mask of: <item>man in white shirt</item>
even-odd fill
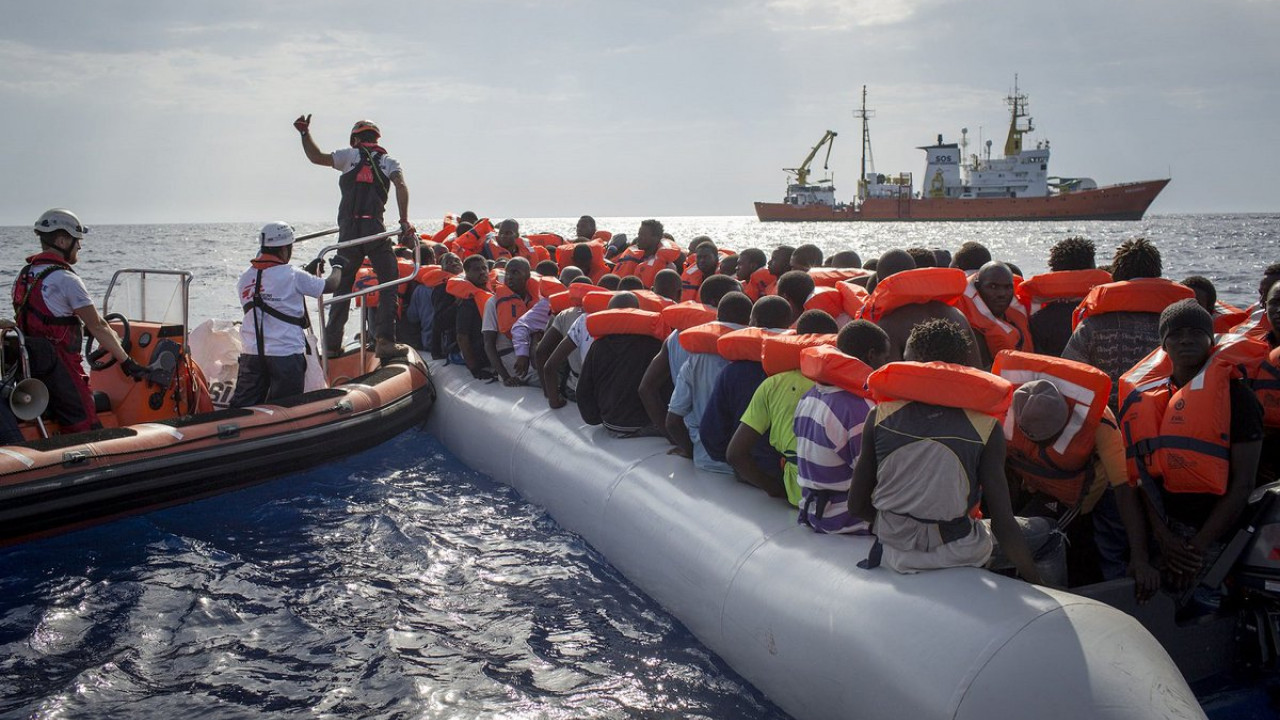
[[[301,134],[302,147],[307,158],[314,164],[332,168],[342,173],[339,182],[341,197],[338,215],[339,242],[384,233],[383,215],[390,187],[395,186],[401,238],[412,238],[416,232],[408,217],[409,192],[400,165],[379,146],[380,130],[373,122],[365,120],[357,121],[351,131],[348,147],[324,154],[309,134],[310,115],[298,117],[293,125]],[[342,249],[338,254],[345,260],[345,268],[337,292],[342,295],[351,292],[357,271],[367,254],[380,284],[392,282],[399,278],[391,238]],[[394,343],[396,299],[393,287],[380,291],[375,320],[375,354],[381,358],[403,355],[408,347]],[[325,348],[332,356],[341,353],[343,333],[350,309],[350,300],[332,303],[325,329]]]
[[[231,407],[243,407],[302,393],[304,388],[307,345],[304,330],[310,323],[303,297],[319,298],[323,293],[332,293],[342,279],[345,260],[341,253],[333,258],[327,279],[317,277],[323,264],[318,258],[304,270],[289,265],[295,236],[292,227],[282,221],[265,225],[260,234],[260,252],[240,278],[238,284],[240,303],[246,313],[240,330],[244,351],[239,357],[239,369],[234,393],[229,403]]]

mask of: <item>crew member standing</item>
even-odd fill
[[[311,115],[304,115],[295,120],[294,127],[300,132],[302,147],[307,158],[314,164],[333,168],[342,174],[339,180],[341,199],[338,214],[339,242],[384,233],[384,210],[391,186],[395,187],[401,237],[410,237],[416,232],[408,217],[409,191],[400,165],[378,143],[380,131],[372,121],[357,121],[350,132],[349,147],[326,153],[321,151],[309,132]],[[399,278],[391,238],[342,249],[337,254],[345,260],[337,294],[349,294],[364,257],[368,256],[380,284],[392,282]],[[408,347],[395,344],[395,287],[380,290],[375,319],[375,354],[383,359],[406,353]],[[350,300],[332,303],[324,333],[325,347],[332,356],[342,348],[342,338],[350,307]]]

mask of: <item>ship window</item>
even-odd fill
[[[1040,166],[1040,170],[1044,171],[1047,170],[1047,164],[1041,164]]]

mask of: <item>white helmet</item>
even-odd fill
[[[290,245],[294,243],[295,237],[294,229],[288,224],[281,221],[269,223],[263,227],[260,233],[260,243],[262,247],[282,247]]]
[[[58,208],[54,208],[43,213],[35,223],[33,229],[37,233],[54,232],[60,230],[64,231],[74,238],[81,239],[90,230],[86,227],[82,226],[77,216],[69,210]]]

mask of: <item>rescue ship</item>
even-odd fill
[[[7,354],[16,360],[6,366],[0,390],[24,425],[25,442],[0,447],[0,545],[12,544],[222,493],[305,469],[373,447],[425,421],[436,395],[425,363],[411,350],[407,356],[383,362],[361,346],[321,362],[322,386],[292,397],[245,408],[218,408],[216,400],[228,401],[230,393],[213,388],[196,356],[236,358],[239,347],[199,348],[188,329],[187,294],[191,273],[170,270],[120,270],[113,276],[103,303],[104,315],[135,362],[151,369],[148,380],[133,382],[108,355],[106,363],[90,354],[90,384],[102,429],[58,435],[39,417],[48,393],[40,382],[24,375],[21,333],[5,331]]]
[[[926,168],[921,188],[915,189],[912,174],[885,175],[867,167],[870,145],[865,85],[858,115],[862,122],[862,162],[856,197],[849,203],[838,202],[829,179],[809,184],[809,166],[819,149],[836,135],[830,130],[799,167],[786,170],[795,177],[781,203],[755,202],[755,210],[759,221],[1036,221],[1059,220],[1139,220],[1170,180],[1166,178],[1098,187],[1092,178],[1062,178],[1048,175],[1050,145],[1047,140],[1037,142],[1034,147],[1024,147],[1024,136],[1035,130],[1027,110],[1027,96],[1017,90],[1016,79],[1013,92],[1005,99],[1012,112],[1003,157],[992,157],[990,140],[980,154],[968,154],[968,131],[962,128],[960,142],[945,143],[940,134],[935,144],[920,148],[926,152]]]

